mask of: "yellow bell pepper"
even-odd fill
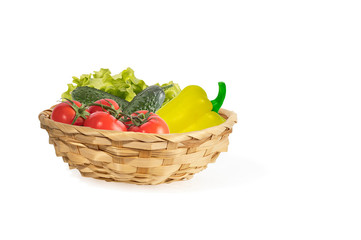
[[[157,111],[157,113],[168,125],[170,133],[181,133],[201,130],[207,128],[215,126],[223,123],[226,120],[217,113],[223,103],[226,92],[226,87],[224,82],[219,82],[219,92],[217,98],[211,101],[209,100],[205,91],[201,87],[194,85],[188,86],[181,91],[178,96],[177,96]]]

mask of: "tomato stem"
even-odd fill
[[[90,113],[86,111],[87,106],[85,105],[81,105],[80,107],[75,104],[74,101],[71,100],[66,98],[66,100],[69,102],[66,102],[68,105],[72,107],[75,112],[75,115],[73,120],[71,124],[71,125],[75,125],[74,124],[79,117],[82,117],[83,119],[87,119],[85,118],[90,115]]]
[[[147,111],[146,113],[139,113],[135,112],[134,115],[128,115],[122,112],[120,108],[118,110],[114,108],[113,104],[108,101],[107,102],[112,106],[108,106],[100,103],[92,103],[88,105],[91,106],[98,106],[107,111],[114,117],[128,126],[128,128],[132,126],[140,126],[144,124],[154,118],[154,117],[151,116],[151,112]],[[131,123],[129,125],[128,121],[129,122]]]

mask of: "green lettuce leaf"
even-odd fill
[[[71,92],[77,87],[72,84],[67,84],[68,88],[68,90],[61,95],[62,100],[65,101],[65,99],[72,99]]]
[[[68,99],[72,99],[71,92],[77,87],[86,86],[98,89],[114,95],[124,99],[130,102],[136,95],[143,90],[149,86],[142,80],[135,77],[134,72],[131,68],[127,68],[118,74],[112,75],[109,69],[102,68],[98,71],[88,74],[83,74],[79,77],[73,77],[73,80],[71,84],[68,84],[68,90],[64,92],[61,96],[63,100]],[[161,85],[159,83],[155,84],[162,87],[172,84],[173,86],[165,90],[165,99],[163,105],[168,102],[180,93],[181,89],[178,84],[177,84],[172,81]]]
[[[120,73],[112,76],[110,70],[102,68],[98,71],[96,71],[92,74],[83,74],[79,77],[73,77],[73,84],[68,84],[68,90],[62,94],[62,99],[65,100],[65,98],[71,99],[71,93],[76,87],[85,86],[91,87],[107,92],[131,102],[135,95],[147,87],[144,81],[136,78],[134,72],[130,67],[126,69]]]
[[[103,77],[104,86],[99,89],[106,92],[107,92],[122,98],[128,101],[130,101],[141,91],[147,87],[147,86],[144,81],[136,78],[134,74],[134,72],[131,68],[127,68],[127,69],[123,71],[119,74],[112,76],[108,74]]]
[[[175,97],[181,92],[181,89],[178,84],[173,82],[174,81],[171,81],[167,83],[160,85],[158,82],[156,85],[163,87],[167,86],[172,84],[173,86],[164,90],[165,94],[165,99],[162,106],[163,106]]]

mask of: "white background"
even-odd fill
[[[361,239],[361,163],[360,65],[361,61],[361,9],[358,1],[279,1],[39,1],[4,1],[0,3],[1,116],[0,239],[349,239]],[[206,90],[210,99],[216,97],[218,80],[226,82],[229,91],[223,107],[237,112],[239,120],[230,137],[229,152],[221,154],[215,163],[189,181],[155,186],[141,186],[119,183],[108,183],[83,177],[75,170],[70,170],[49,144],[47,133],[39,127],[38,113],[56,103],[72,77],[98,70],[102,67],[117,73],[128,67],[134,68],[136,76],[149,84],[174,80],[183,88],[190,84],[200,85]]]

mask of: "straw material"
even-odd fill
[[[41,112],[39,116],[41,127],[49,133],[49,143],[54,145],[57,156],[61,156],[71,169],[75,168],[79,170],[82,176],[111,181],[139,184],[153,184],[168,183],[192,178],[194,174],[204,170],[209,163],[213,163],[221,152],[226,152],[229,144],[228,136],[232,131],[232,127],[237,121],[236,113],[223,109],[219,112],[227,121],[220,125],[194,132],[171,134],[153,134],[130,132],[123,132],[107,130],[100,130],[82,126],[77,126],[56,122],[50,119],[52,108]]]

